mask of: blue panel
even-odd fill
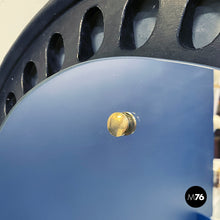
[[[199,213],[211,217],[212,190],[213,130],[213,71],[210,69],[189,65],[142,58],[117,58],[100,60],[76,66],[58,74],[45,82],[29,93],[25,97],[15,108],[9,116],[0,133],[0,219],[9,220],[133,220],[161,219],[196,220]],[[138,119],[136,132],[129,136],[117,138],[110,135],[106,127],[108,117],[114,112],[133,111]],[[195,209],[188,206],[185,201],[185,193],[188,188],[197,184],[204,188],[208,195],[207,203],[201,208]]]
[[[206,216],[199,214],[198,213],[197,220],[211,220],[211,218],[209,218]]]

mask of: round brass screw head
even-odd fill
[[[126,112],[116,112],[111,115],[110,116],[107,123],[107,127],[109,131],[112,136],[119,137],[132,134],[135,131],[136,127],[136,120],[132,113]]]

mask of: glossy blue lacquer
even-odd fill
[[[179,63],[175,63],[144,58],[113,58],[93,61],[66,70],[56,75],[28,93],[12,111],[0,132],[0,220],[160,220],[195,220],[201,216],[211,217],[212,193],[213,128],[213,73],[211,69]],[[118,138],[111,136],[107,129],[107,119],[113,112],[134,112],[137,120],[137,128],[135,134]],[[195,185],[201,186],[206,190],[208,197],[206,204],[202,208],[195,209],[188,206],[185,201],[185,193],[188,188]]]

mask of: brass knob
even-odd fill
[[[108,130],[112,136],[119,137],[129,135],[135,132],[136,126],[136,120],[133,114],[128,112],[116,112],[112,114],[111,114],[108,120],[107,125]]]

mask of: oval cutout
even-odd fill
[[[31,61],[27,63],[24,69],[23,76],[23,89],[24,93],[26,93],[36,85],[37,81],[37,69],[35,65],[32,61]]]
[[[102,12],[98,7],[93,7],[87,11],[84,17],[81,25],[80,36],[79,50],[78,57],[79,61],[85,61],[87,60],[95,54],[100,48],[102,44],[104,37],[104,20]]]
[[[188,4],[186,8],[181,26],[179,37],[181,44],[184,46],[195,49],[203,48],[209,44],[219,35],[220,31],[220,0],[203,0],[195,2],[194,0],[191,0]]]
[[[62,66],[64,62],[65,57],[64,48],[64,42],[62,37],[61,34],[57,33],[55,33],[51,38],[48,46],[47,53],[47,75],[48,77],[56,73],[61,70]]]
[[[14,93],[10,92],[7,97],[6,100],[5,104],[5,108],[6,114],[8,114],[14,106],[15,105],[17,101],[15,96]]]
[[[159,7],[159,1],[157,0],[129,0],[125,9],[124,16],[122,23],[120,38],[120,48],[123,49],[136,49],[144,45],[150,37],[155,27],[156,23],[157,15]]]

